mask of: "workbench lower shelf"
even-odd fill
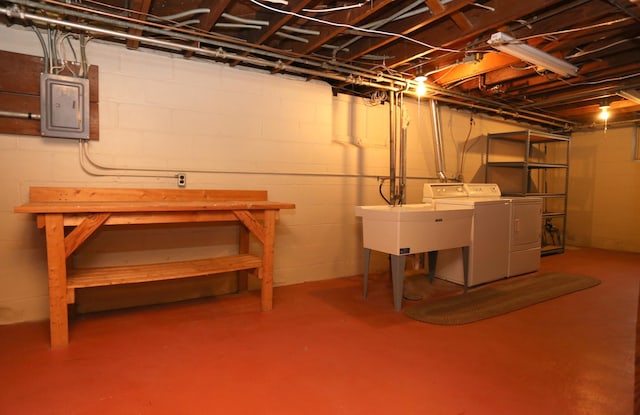
[[[70,269],[68,273],[67,286],[67,303],[75,303],[75,289],[80,288],[95,287],[149,282],[219,274],[229,272],[259,269],[262,265],[262,258],[248,254],[235,255],[213,258],[185,261],[139,265]]]

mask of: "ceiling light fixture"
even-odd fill
[[[416,95],[419,97],[425,96],[427,92],[427,88],[426,84],[427,76],[422,73],[422,69],[420,66],[417,71],[417,73],[414,79],[414,80],[417,84],[416,85]]]
[[[608,120],[609,116],[610,115],[608,109],[609,111],[610,106],[606,105],[604,105],[600,107],[600,111],[601,111],[598,117],[606,122]]]
[[[637,104],[640,104],[640,91],[635,89],[629,89],[627,90],[622,90],[617,93],[617,95],[618,95]]]
[[[426,77],[422,76],[416,78],[417,85],[416,86],[416,94],[420,97],[425,96],[427,93],[427,87],[425,81],[426,81]]]
[[[416,83],[416,94],[419,98],[426,95],[427,91],[426,80],[427,82],[427,77],[423,70],[422,65],[419,65],[416,70],[416,74],[414,80]]]
[[[607,130],[607,126],[608,120],[610,115],[608,109],[609,111],[610,106],[608,105],[601,105],[600,108],[600,113],[598,116],[599,119],[603,120],[604,124],[604,132],[606,135]]]
[[[572,76],[576,76],[578,71],[577,67],[561,59],[555,57],[539,49],[535,48],[508,35],[502,32],[498,32],[493,34],[487,43],[494,48],[526,62],[534,64],[564,77]]]

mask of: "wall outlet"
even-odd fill
[[[178,187],[186,187],[186,174],[182,173],[178,173],[180,174],[177,174],[177,181]]]

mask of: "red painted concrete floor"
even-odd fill
[[[71,320],[71,344],[63,350],[49,350],[47,322],[0,326],[0,414],[491,414],[559,414],[632,414],[634,409],[634,367],[640,255],[590,249],[568,249],[565,254],[543,257],[541,271],[563,271],[594,276],[603,280],[601,285],[499,317],[461,326],[436,326],[413,321],[393,311],[390,285],[386,277],[371,282],[369,299],[361,298],[361,278],[346,278],[275,288],[273,312],[260,313],[257,293],[84,316]]]

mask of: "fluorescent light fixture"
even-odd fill
[[[640,91],[633,89],[630,89],[626,90],[622,90],[617,93],[620,96],[637,104],[640,104]]]
[[[561,59],[555,57],[539,49],[535,48],[508,35],[502,32],[498,32],[493,34],[487,43],[496,49],[527,62],[534,64],[564,77],[572,76],[576,76],[578,71],[577,67]]]

